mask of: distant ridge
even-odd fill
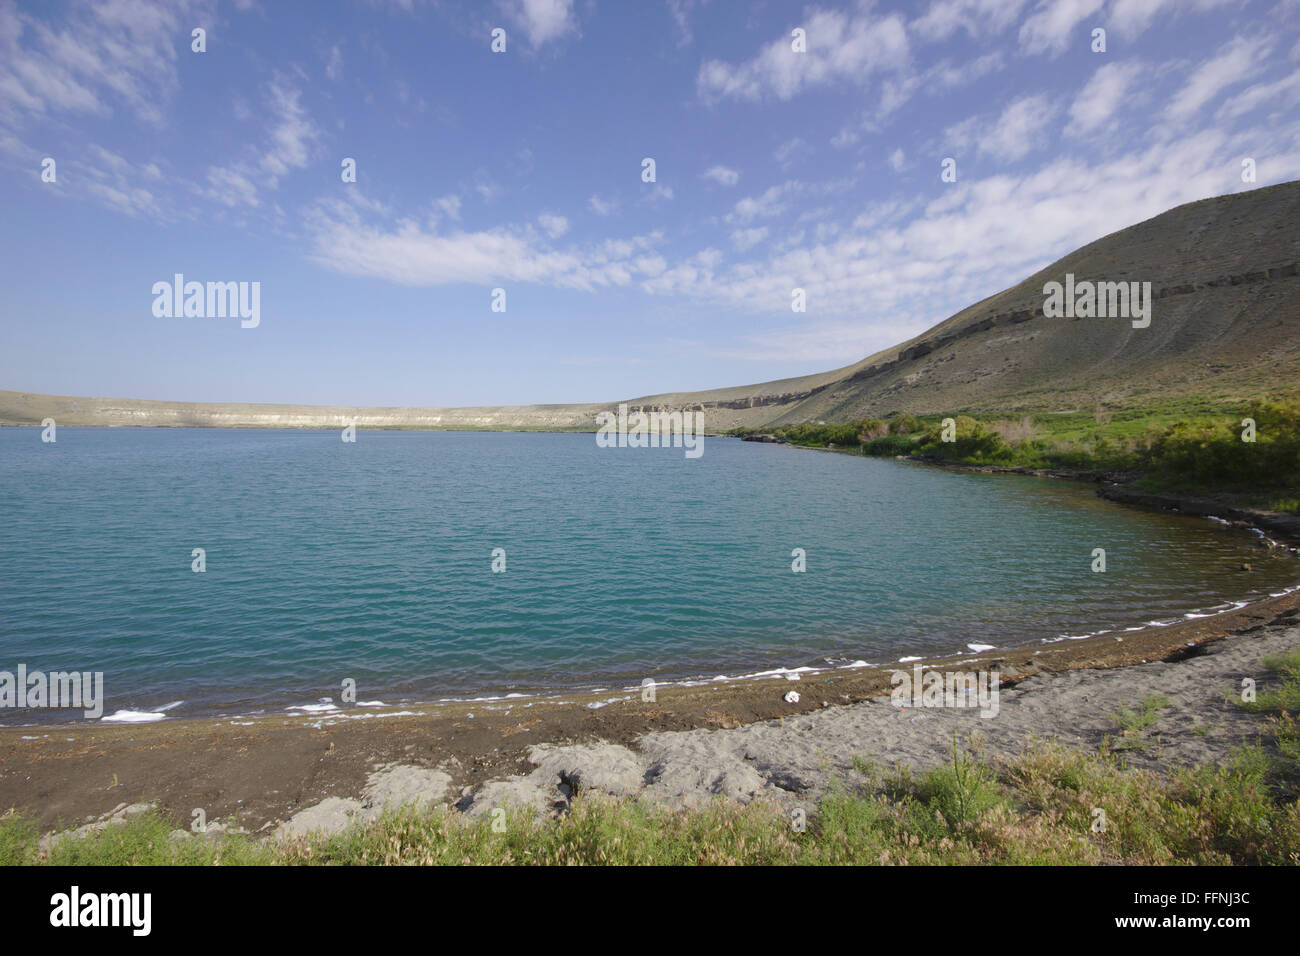
[[[1021,412],[1136,405],[1189,396],[1228,401],[1300,389],[1300,180],[1186,204],[1084,246],[1009,289],[976,303],[914,338],[837,370],[754,385],[624,399],[632,409],[704,409],[709,431],[816,420],[833,421],[898,412]],[[63,425],[335,428],[354,420],[362,428],[595,429],[594,415],[619,403],[444,408],[398,408],[183,402],[56,396],[0,390],[0,424],[38,424],[48,416]],[[1151,281],[1155,300],[1151,327],[1138,330],[1122,319],[1048,318],[1042,314],[1043,285],[1067,274],[1098,281]]]

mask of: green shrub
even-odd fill
[[[915,439],[911,435],[893,434],[869,441],[864,447],[864,452],[869,455],[887,457],[912,454],[916,449]]]
[[[954,441],[944,443],[942,422],[931,425],[924,433],[919,444],[926,453],[947,459],[969,461],[973,463],[990,463],[1010,459],[1011,449],[1004,441],[1000,433],[984,423],[964,414],[954,418],[955,432]]]
[[[889,430],[891,434],[898,435],[909,435],[922,430],[922,424],[919,419],[909,414],[904,413],[899,415],[889,423]]]

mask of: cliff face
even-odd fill
[[[832,421],[894,412],[1037,411],[1142,403],[1185,396],[1230,399],[1300,389],[1300,181],[1186,204],[1078,249],[1015,286],[966,309],[919,336],[847,367],[814,375],[754,385],[626,399],[631,409],[703,410],[709,431],[816,420]],[[193,403],[56,396],[0,391],[0,424],[36,424],[48,417],[67,425],[340,428],[351,421],[368,428],[593,429],[595,414],[619,403],[451,408],[356,408],[323,406]],[[1043,314],[1044,284],[1062,281],[1068,272],[1081,281],[1151,282],[1154,299],[1150,327],[1137,329],[1117,318],[1049,318]]]
[[[608,406],[511,406],[455,408],[313,406],[233,403],[185,403],[161,401],[60,396],[0,391],[0,424],[38,424],[45,418],[54,418],[59,425],[198,427],[342,428],[352,422],[363,428],[459,428],[463,429],[594,428],[594,415]]]

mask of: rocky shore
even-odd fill
[[[809,807],[831,781],[851,771],[854,757],[921,767],[948,759],[954,737],[976,733],[990,752],[1016,752],[1033,736],[1092,750],[1113,727],[1110,715],[1157,692],[1172,701],[1156,730],[1157,746],[1130,759],[1154,767],[1216,760],[1251,733],[1254,724],[1228,701],[1244,676],[1266,683],[1260,660],[1300,644],[1300,591],[1222,614],[1162,627],[1012,649],[993,649],[921,662],[928,670],[998,673],[1000,698],[996,716],[984,718],[976,708],[895,707],[890,698],[894,667],[863,667],[692,685],[661,685],[651,701],[636,688],[605,688],[581,694],[447,703],[312,716],[270,715],[246,719],[179,720],[132,726],[86,725],[0,728],[0,804],[32,814],[46,830],[90,824],[150,805],[184,821],[200,809],[209,821],[264,835],[335,829],[391,804],[416,801],[454,806],[473,815],[510,802],[543,810],[562,809],[575,787],[683,806],[719,797],[746,801],[761,797]]]

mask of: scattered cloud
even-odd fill
[[[704,178],[709,179],[721,185],[730,187],[738,183],[740,176],[736,170],[720,165],[715,165],[707,170],[702,174]]]
[[[205,195],[227,207],[260,206],[260,189],[275,189],[286,174],[307,165],[314,145],[320,136],[320,131],[311,120],[301,102],[301,91],[289,85],[285,79],[277,77],[269,86],[266,99],[273,122],[268,134],[269,143],[257,159],[244,159],[227,166],[213,166],[207,170]]]
[[[1106,127],[1128,99],[1132,86],[1143,72],[1143,66],[1136,61],[1107,63],[1099,67],[1088,82],[1075,98],[1069,109],[1070,121],[1066,131],[1076,136],[1089,134]]]
[[[68,16],[58,26],[19,11],[12,1],[0,2],[0,116],[45,115],[62,112],[112,116],[119,104],[150,126],[162,125],[165,109],[179,86],[177,67],[178,37],[188,37],[193,22],[212,19],[213,0],[177,0],[168,3],[142,0],[93,3],[88,0],[74,2]]]
[[[653,234],[557,249],[532,226],[508,226],[484,231],[441,234],[406,218],[393,221],[379,206],[350,191],[348,199],[321,199],[308,212],[313,260],[334,272],[379,278],[411,286],[521,282],[588,291],[601,287],[626,286],[638,279],[655,276],[664,263],[650,252],[661,236]]]
[[[1246,89],[1226,100],[1216,114],[1217,121],[1224,122],[1239,117],[1267,104],[1283,107],[1294,107],[1300,103],[1300,69],[1274,82],[1257,84]]]
[[[573,0],[507,0],[500,5],[514,27],[523,31],[530,46],[536,49],[548,43],[578,32],[578,25],[573,10]]]
[[[1064,52],[1072,42],[1083,44],[1090,39],[1090,29],[1085,33],[1080,33],[1077,29],[1084,20],[1097,14],[1104,5],[1104,0],[1039,0],[1035,10],[1023,24],[1018,35],[1022,49],[1031,54],[1046,54],[1055,58]]]
[[[1116,29],[1128,40],[1135,39],[1155,22],[1169,23],[1181,13],[1202,12],[1231,3],[1236,0],[1114,0],[1109,11],[1108,25]]]
[[[969,86],[982,77],[1005,68],[1005,59],[1001,51],[995,51],[958,65],[945,59],[923,71],[906,70],[890,76],[881,81],[879,103],[874,109],[868,111],[853,125],[843,127],[830,141],[837,148],[844,148],[859,141],[863,133],[876,132],[919,92],[934,96],[950,90]]]
[[[806,141],[796,136],[782,143],[774,152],[774,159],[784,169],[789,167],[798,158],[812,153],[812,149]]]
[[[1262,60],[1273,44],[1266,38],[1237,37],[1225,44],[1216,56],[1195,69],[1184,88],[1175,96],[1166,109],[1166,118],[1176,122],[1191,117],[1227,88],[1245,82],[1258,71]]]
[[[697,80],[698,93],[708,102],[731,98],[753,100],[772,98],[785,101],[816,87],[840,83],[861,84],[874,74],[899,69],[908,62],[909,48],[904,20],[897,13],[878,18],[864,12],[855,15],[812,8],[798,26],[806,31],[806,52],[794,52],[790,33],[768,43],[753,59],[737,64],[711,59],[701,66]]]
[[[334,82],[342,77],[343,63],[341,48],[341,44],[335,44],[330,49],[326,63],[325,70],[327,78]]]
[[[1009,103],[997,118],[981,115],[973,116],[950,127],[945,131],[946,148],[956,151],[962,151],[973,146],[982,154],[1007,162],[1013,162],[1046,145],[1048,141],[1047,128],[1057,114],[1057,107],[1044,93],[1020,98]]]
[[[690,15],[697,0],[667,0],[667,4],[678,38],[678,46],[683,47],[691,44],[694,38],[690,22]]]
[[[809,312],[799,325],[754,336],[734,354],[757,360],[788,359],[851,361],[863,356],[862,344],[890,345],[1021,279],[1074,248],[1177,205],[1230,189],[1239,168],[1239,146],[1224,131],[1206,130],[1131,150],[1092,164],[1067,154],[1023,175],[1003,174],[949,187],[921,210],[890,202],[868,210],[832,240],[809,243],[801,232],[796,242],[763,258],[724,261],[691,257],[640,283],[646,291],[661,295],[686,295],[720,305],[769,314],[785,314],[793,287],[806,288]],[[1280,164],[1271,174],[1284,178],[1300,177],[1300,122],[1293,119],[1286,128],[1277,130],[1260,146]]]
[[[434,200],[434,205],[436,213],[454,221],[459,221],[461,210],[461,201],[460,197],[454,194],[449,194]]]
[[[548,213],[544,213],[538,216],[538,223],[551,239],[562,237],[569,229],[569,222],[564,216]]]
[[[728,224],[745,225],[755,220],[769,218],[795,211],[802,212],[801,219],[805,219],[812,210],[807,201],[843,193],[852,183],[848,180],[835,180],[816,183],[807,183],[797,180],[790,180],[783,183],[770,187],[758,196],[744,198],[738,201],[724,219]],[[795,203],[803,203],[802,208],[795,209]]]
[[[480,169],[475,171],[472,187],[485,203],[490,203],[499,198],[503,191],[502,187],[496,182],[486,170]]]
[[[973,40],[1001,33],[1018,20],[1027,0],[935,0],[923,15],[915,19],[909,25],[912,30],[924,39],[934,41],[947,39],[960,30],[964,30]]]
[[[747,223],[759,218],[768,218],[776,215],[784,210],[787,198],[799,188],[800,184],[794,180],[783,184],[771,187],[756,197],[747,197],[737,202],[726,218],[727,223]]]
[[[735,248],[739,251],[746,251],[766,238],[768,234],[768,227],[756,227],[732,231],[731,237]]]

